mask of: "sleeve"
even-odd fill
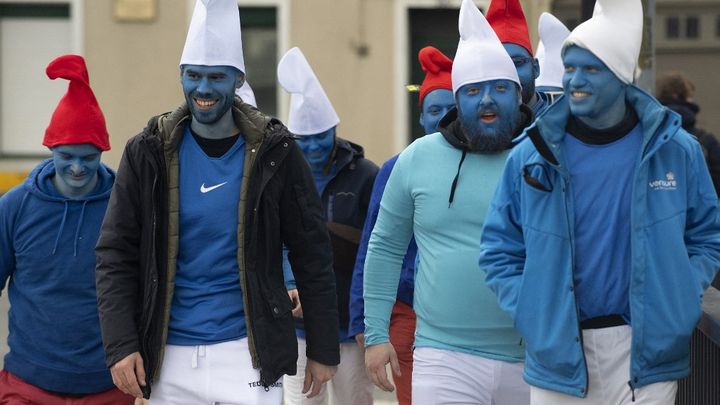
[[[326,365],[339,365],[339,326],[335,280],[332,264],[332,249],[319,198],[310,169],[296,144],[290,141],[292,146],[284,162],[286,173],[286,185],[283,189],[280,204],[282,242],[288,247],[288,257],[303,307],[303,315],[307,344],[307,357]]]
[[[126,147],[120,162],[115,182],[112,190],[96,247],[96,284],[99,316],[107,366],[110,367],[130,354],[139,351],[138,332],[135,316],[138,299],[141,216],[139,179],[131,161],[131,140]]]
[[[701,150],[699,144],[693,142],[694,147],[692,159],[690,159],[691,168],[687,172],[696,174],[689,178],[690,183],[688,199],[688,207],[685,234],[684,238],[690,260],[698,285],[701,296],[712,281],[720,267],[720,220],[718,208],[718,199]]]
[[[348,335],[353,336],[364,332],[364,315],[363,284],[364,268],[370,236],[377,220],[380,208],[380,202],[384,191],[388,181],[392,166],[384,165],[376,177],[368,205],[368,209],[353,271],[350,293],[350,301],[349,305],[350,319]]]
[[[3,252],[0,255],[0,296],[5,288],[8,279],[12,274],[15,268],[15,254],[13,241],[14,217],[17,211],[17,206],[18,202],[13,191],[12,191],[0,197],[0,252]]]
[[[526,256],[525,245],[519,212],[519,172],[511,155],[505,167],[486,216],[481,238],[481,252],[479,260],[480,267],[486,274],[485,283],[496,295],[500,307],[514,319]]]
[[[369,239],[364,269],[363,291],[365,324],[365,342],[366,346],[389,342],[389,325],[392,308],[396,300],[398,285],[402,268],[402,262],[413,234],[414,200],[411,191],[412,158],[414,149],[412,145],[401,154],[389,178],[380,202],[378,217]]]

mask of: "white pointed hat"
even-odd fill
[[[180,65],[232,66],[245,73],[245,68],[242,45],[241,29],[238,5],[236,0],[197,0],[194,10],[180,62]]]
[[[472,0],[463,0],[460,10],[459,21],[459,28],[460,38],[452,70],[452,76],[453,94],[465,84],[504,79],[512,81],[520,85],[518,74],[513,62],[492,28]]]
[[[564,24],[552,14],[545,12],[541,14],[539,21],[539,30],[540,42],[537,48],[536,56],[539,62],[540,68],[540,74],[535,82],[536,86],[558,87],[562,89],[562,79],[564,72],[564,67],[561,56],[561,52],[563,44],[570,32]]]
[[[576,45],[590,51],[602,61],[620,80],[628,84],[632,83],[641,47],[643,30],[643,12],[641,0],[597,0],[592,18],[581,24],[572,31],[564,43],[564,49],[571,45]]]
[[[257,108],[256,98],[252,89],[247,80],[246,80],[240,88],[236,89],[235,93],[244,103],[249,104],[256,108]]]
[[[290,110],[287,125],[288,129],[295,135],[312,135],[324,132],[337,125],[340,121],[338,116],[315,74],[299,48],[294,47],[285,54],[280,61],[277,68],[278,81],[285,90],[291,94]]]

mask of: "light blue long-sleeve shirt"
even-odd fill
[[[449,144],[439,132],[417,140],[401,154],[388,182],[381,204],[379,216],[371,237],[365,267],[364,293],[365,305],[365,336],[367,346],[389,341],[389,321],[397,290],[402,261],[411,237],[415,234],[420,260],[415,282],[415,309],[417,316],[415,347],[430,347],[467,353],[507,361],[523,361],[524,351],[520,335],[514,330],[511,318],[499,308],[494,295],[484,284],[484,273],[477,267],[484,216],[501,174],[508,153],[488,154],[468,153],[461,168],[454,201],[449,205],[449,197],[453,180],[457,174],[462,152]]]

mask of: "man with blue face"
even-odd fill
[[[327,224],[332,244],[333,267],[335,275],[338,307],[339,339],[341,361],[336,374],[325,389],[315,398],[304,398],[302,372],[306,367],[306,325],[299,313],[297,328],[299,355],[298,364],[298,375],[284,377],[284,405],[328,404],[328,390],[337,403],[363,405],[373,404],[372,385],[364,371],[363,350],[354,343],[354,337],[348,334],[349,315],[348,308],[351,279],[361,231],[364,225],[373,184],[378,169],[376,165],[364,157],[364,151],[361,146],[335,135],[340,120],[309,63],[299,48],[292,48],[280,60],[277,71],[279,83],[291,94],[288,129],[297,136],[297,142],[312,171],[316,189],[321,197],[323,217]],[[287,263],[285,269],[288,288],[292,290],[295,286],[291,263]],[[299,302],[304,302],[304,295],[300,291]]]
[[[52,80],[59,77],[70,80],[68,91],[58,105],[46,131],[43,144],[51,149],[52,158],[39,163],[23,184],[11,190],[0,199],[0,292],[7,283],[10,300],[8,345],[10,349],[4,360],[4,369],[0,374],[0,403],[25,403],[59,405],[75,401],[94,403],[133,404],[134,399],[114,387],[111,375],[105,364],[96,302],[94,249],[115,177],[115,173],[101,162],[101,153],[110,149],[109,138],[102,112],[89,85],[88,73],[83,58],[76,55],[65,55],[54,60],[47,66],[47,74]]]
[[[117,386],[132,396],[150,398],[150,404],[195,403],[199,404],[236,403],[239,397],[248,404],[280,404],[282,396],[282,374],[294,374],[297,354],[290,303],[283,287],[282,246],[287,245],[307,312],[308,365],[304,375],[304,391],[314,397],[332,376],[339,361],[337,317],[329,238],[321,217],[320,204],[311,172],[292,136],[281,123],[234,96],[245,80],[237,2],[233,0],[197,1],[180,64],[180,78],[186,103],[173,112],[152,118],[143,132],[130,140],[124,153],[97,246],[98,305],[107,362]]]
[[[417,243],[419,262],[415,279],[414,307],[417,317],[412,377],[412,403],[421,405],[462,403],[523,405],[529,402],[529,388],[522,380],[523,349],[520,336],[513,330],[512,319],[498,307],[491,290],[484,286],[482,275],[475,266],[480,245],[478,236],[485,220],[482,214],[488,206],[513,140],[530,121],[533,113],[522,103],[518,76],[514,65],[489,25],[472,0],[464,0],[460,10],[460,41],[452,69],[452,85],[457,107],[449,111],[439,123],[439,132],[420,138],[402,152],[390,176],[380,204],[380,212],[370,238],[364,272],[366,366],[371,379],[379,388],[389,391],[394,388],[387,378],[385,367],[389,362],[396,375],[400,374],[396,351],[388,336],[388,325],[401,272],[401,265],[409,241],[414,236]]]
[[[512,151],[483,229],[480,266],[487,273],[486,284],[496,292],[500,306],[510,314],[526,343],[525,380],[531,384],[532,405],[598,404],[674,404],[678,380],[689,373],[689,338],[698,320],[702,295],[720,265],[720,227],[716,195],[698,142],[680,127],[680,117],[632,84],[641,42],[643,14],[640,0],[600,0],[593,17],[573,30],[563,47],[565,97],[557,101],[526,132],[528,137]]]
[[[519,0],[491,0],[486,15],[488,21],[515,65],[522,89],[522,100],[533,112],[536,116],[543,112],[548,105],[547,101],[541,93],[536,92],[535,81],[540,73],[539,61],[534,58],[525,16]]]
[[[397,292],[397,296],[390,319],[389,336],[390,341],[396,351],[400,373],[393,378],[399,405],[412,405],[411,387],[412,383],[413,348],[416,325],[416,317],[412,307],[413,303],[415,270],[417,247],[415,240],[411,239],[403,260],[401,274]],[[419,90],[419,102],[421,110],[419,122],[427,134],[437,132],[439,122],[446,113],[455,106],[451,80],[452,60],[431,45],[421,49],[418,55],[419,62],[426,75]],[[350,302],[350,322],[348,334],[354,336],[358,345],[364,349],[364,316],[363,283],[365,262],[369,240],[380,210],[380,204],[386,185],[399,156],[396,155],[383,164],[375,180],[365,223],[353,273]]]

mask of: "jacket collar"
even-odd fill
[[[264,139],[266,135],[266,131],[273,119],[259,111],[255,107],[243,102],[240,98],[236,97],[232,109],[232,114],[236,125],[240,130],[244,137],[247,145],[257,147]],[[189,124],[191,119],[191,113],[186,103],[184,103],[175,110],[159,117],[158,122],[159,134],[165,145],[165,149],[170,150],[176,149],[181,139],[185,126]]]
[[[635,85],[629,85],[627,90],[626,101],[636,111],[643,130],[643,157],[653,153],[663,144],[671,139],[679,131],[681,119],[678,114],[665,107],[653,97]],[[566,134],[566,128],[570,114],[569,103],[566,96],[561,96],[526,130],[526,134],[531,140],[542,157],[552,164],[557,165],[558,159],[554,150],[558,150]],[[664,136],[655,136],[661,129]]]

